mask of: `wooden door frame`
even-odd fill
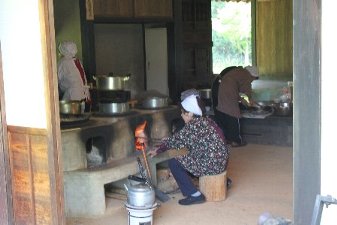
[[[65,224],[64,205],[63,181],[62,153],[60,123],[58,102],[57,71],[55,36],[54,23],[53,0],[39,0],[39,11],[41,35],[42,52],[44,81],[45,87],[45,102],[47,122],[45,143],[42,144],[47,146],[48,168],[49,185],[50,190],[51,210],[51,216],[49,224],[58,225]],[[7,225],[16,224],[16,215],[21,212],[14,212],[13,196],[14,178],[11,172],[11,168],[12,164],[10,154],[9,132],[6,120],[6,116],[4,90],[3,74],[1,56],[1,44],[0,47],[0,98],[1,102],[0,109],[0,173],[0,218],[1,224]],[[27,130],[32,130],[28,128]]]
[[[56,203],[52,205],[52,224],[58,225],[65,224],[64,203],[63,165],[62,160],[61,132],[60,128],[59,105],[59,99],[57,75],[56,44],[55,40],[54,17],[54,11],[53,0],[39,0],[40,8],[41,25],[42,49],[45,80],[45,93],[47,113],[47,128],[48,150],[49,170],[51,189],[53,193],[51,196],[51,201]]]
[[[8,140],[6,119],[5,114],[4,93],[3,76],[2,61],[1,40],[0,42],[0,220],[3,225],[8,225],[13,224],[13,216],[12,203],[11,199],[12,199],[11,177],[9,167],[8,144],[7,140]]]

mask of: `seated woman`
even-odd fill
[[[206,175],[214,175],[222,173],[226,170],[229,156],[229,151],[226,145],[226,142],[221,130],[213,120],[203,116],[200,102],[200,98],[195,95],[190,95],[181,102],[181,115],[185,123],[184,127],[163,141],[159,146],[154,148],[148,153],[150,156],[154,156],[169,149],[176,149],[187,148],[189,151],[188,155],[178,156],[168,161],[169,167],[182,193],[186,198],[179,200],[179,204],[186,205],[201,203],[205,202],[205,197],[194,185],[190,176],[191,175],[198,177]]]

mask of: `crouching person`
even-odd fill
[[[168,161],[169,167],[181,191],[185,198],[179,200],[179,204],[186,205],[196,204],[205,202],[205,197],[196,187],[192,182],[191,175],[198,177],[208,175],[214,175],[222,173],[226,170],[229,156],[229,153],[224,136],[221,130],[213,120],[203,116],[202,112],[203,112],[200,98],[194,94],[184,99],[181,103],[181,116],[186,124],[183,128],[166,139],[158,146],[148,152],[149,156],[154,156],[169,149],[177,149],[186,148],[189,150],[188,154],[176,157]]]

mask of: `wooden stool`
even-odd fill
[[[227,171],[224,171],[223,173],[215,175],[211,175],[199,177],[199,188],[201,192],[205,195],[207,201],[220,201],[225,200],[227,191],[227,187],[226,182],[227,184]]]

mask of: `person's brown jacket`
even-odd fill
[[[237,118],[241,117],[240,116],[240,112],[239,103],[240,97],[239,93],[243,93],[247,95],[251,100],[252,91],[251,82],[256,79],[244,68],[237,68],[230,71],[224,75],[219,86],[218,97],[218,103],[217,110],[221,112]]]

